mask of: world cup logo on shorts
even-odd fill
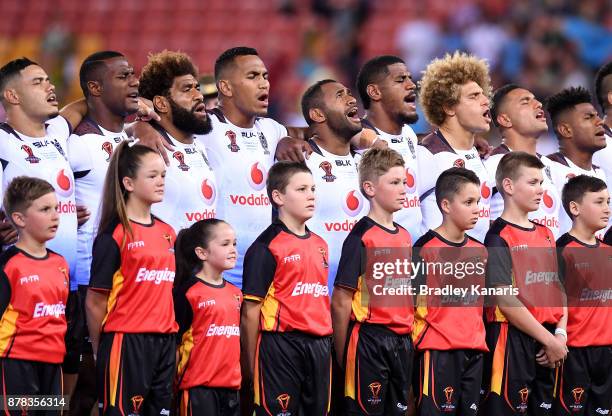
[[[108,142],[104,142],[101,147],[104,152],[106,152],[107,156],[105,160],[107,161],[105,162],[109,162],[112,155],[113,149],[113,147],[111,143],[107,141]]]
[[[278,402],[282,412],[285,413],[287,412],[289,407],[290,401],[291,398],[289,394],[285,393],[284,393],[277,396],[277,402]]]
[[[321,177],[327,182],[333,182],[336,178],[336,176],[332,174],[332,167],[331,163],[327,161],[322,161],[319,166],[324,172],[325,174]]]
[[[190,167],[184,162],[184,155],[181,151],[177,151],[173,153],[173,158],[177,160],[179,162],[178,167],[180,170],[184,171],[188,171]]]
[[[519,389],[519,394],[521,402],[521,405],[527,405],[529,394],[529,390],[528,388],[524,388],[520,390]]]
[[[380,382],[376,381],[371,383],[368,386],[370,390],[371,394],[371,396],[369,400],[368,398],[368,402],[373,405],[377,405],[377,404],[381,403],[380,394],[382,386]]]
[[[446,404],[450,405],[451,403],[452,405],[452,399],[454,391],[454,388],[450,386],[448,386],[443,390],[445,395],[446,400]]]
[[[583,397],[584,391],[584,389],[580,387],[576,388],[575,387],[572,391],[571,390],[574,401],[575,406],[576,405],[580,405]]]
[[[143,396],[139,395],[131,397],[131,402],[133,410],[134,411],[130,414],[133,415],[139,415],[144,400]]]
[[[34,156],[32,149],[27,145],[22,145],[21,148],[25,153],[26,151],[27,157],[24,159],[30,163],[39,163],[40,159],[39,157]]]
[[[225,136],[229,138],[230,144],[226,147],[232,152],[238,152],[240,149],[236,142],[236,136],[235,132],[234,132],[230,130],[226,131]]]

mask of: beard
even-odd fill
[[[398,117],[400,124],[413,124],[417,122],[419,118],[418,114],[416,112],[413,114],[408,115],[406,114],[399,114]]]
[[[362,130],[362,126],[360,125],[356,126],[349,122],[349,121],[344,113],[333,113],[329,112],[327,115],[328,119],[328,125],[330,130],[340,137],[344,138],[348,143],[351,139],[351,138]]]
[[[209,117],[208,116],[204,119],[198,118],[194,113],[195,107],[201,103],[196,103],[189,111],[181,107],[169,97],[168,98],[172,112],[173,124],[179,129],[187,133],[200,135],[209,133],[212,129],[212,125]]]

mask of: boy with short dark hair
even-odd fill
[[[586,175],[580,175],[569,179],[563,189],[562,198],[564,208],[574,224],[569,232],[561,236],[557,241],[561,277],[566,289],[568,302],[567,343],[569,347],[568,356],[556,373],[556,382],[554,408],[554,415],[587,415],[602,414],[612,407],[612,331],[612,311],[602,294],[609,290],[610,259],[612,255],[612,247],[596,238],[596,232],[607,225],[610,215],[610,198],[605,182],[598,178]]]
[[[370,149],[364,154],[359,166],[359,178],[361,191],[370,202],[369,214],[357,222],[343,244],[332,300],[332,315],[334,330],[334,342],[337,360],[345,369],[344,393],[348,415],[405,415],[408,405],[413,355],[413,347],[410,335],[413,325],[414,309],[412,299],[408,291],[410,287],[410,273],[402,277],[394,273],[378,280],[375,262],[393,263],[404,260],[410,260],[412,243],[409,232],[393,221],[393,214],[402,208],[406,197],[406,179],[403,156],[391,149]]]
[[[66,351],[64,337],[66,330],[65,310],[69,291],[69,271],[67,262],[63,257],[46,248],[46,242],[55,237],[59,223],[58,203],[53,186],[42,179],[21,176],[13,179],[5,190],[3,205],[5,212],[18,231],[18,242],[0,255],[0,365],[3,376],[0,380],[0,390],[3,394],[4,408],[8,410],[6,397],[12,395],[24,396],[41,395],[63,395],[61,364]]]
[[[487,345],[491,352],[487,359],[483,383],[486,394],[482,407],[485,415],[510,415],[523,414],[551,415],[554,378],[550,367],[559,366],[567,354],[566,335],[567,308],[563,306],[563,295],[558,279],[558,268],[553,234],[549,229],[528,219],[528,213],[538,209],[543,193],[542,183],[544,166],[537,156],[522,152],[510,152],[502,158],[496,171],[496,185],[504,200],[504,210],[501,216],[493,222],[485,240],[485,245],[489,251],[486,276],[487,288],[492,291],[496,304],[486,309]]]
[[[278,162],[269,170],[267,182],[268,195],[273,205],[278,211],[278,217],[250,246],[245,256],[243,282],[244,301],[242,311],[241,330],[247,367],[243,373],[248,380],[253,375],[255,411],[257,415],[282,414],[324,415],[329,411],[331,375],[331,324],[328,283],[328,247],[323,239],[309,230],[305,224],[315,213],[315,185],[311,172],[304,164],[292,162]]]
[[[478,410],[484,360],[482,353],[488,351],[485,340],[485,330],[482,318],[484,297],[480,294],[474,295],[470,287],[483,286],[487,253],[483,244],[464,233],[474,227],[479,217],[480,181],[474,172],[464,168],[454,167],[443,172],[436,181],[436,200],[443,217],[442,225],[425,233],[414,245],[413,264],[427,266],[426,270],[420,269],[416,277],[417,288],[425,285],[431,289],[449,287],[464,288],[466,292],[454,297],[418,296],[413,337],[417,356],[414,389],[417,400],[417,415],[422,416],[445,415],[476,415]],[[449,274],[436,267],[436,264],[452,264],[458,267]]]

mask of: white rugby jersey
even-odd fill
[[[0,161],[2,165],[2,191],[6,188],[13,178],[20,176],[29,176],[41,178],[52,184],[55,189],[58,201],[58,209],[60,213],[60,223],[55,238],[47,242],[47,247],[64,257],[68,263],[72,276],[75,271],[77,239],[77,223],[74,176],[67,158],[67,141],[71,129],[66,119],[58,116],[45,122],[47,134],[43,137],[30,137],[16,131],[7,124],[0,124]],[[71,278],[71,290],[76,290],[77,286],[75,278]]]
[[[490,201],[494,184],[491,182],[490,175],[475,147],[469,150],[457,150],[452,148],[439,130],[425,137],[420,145],[423,151],[418,153],[419,163],[418,167],[423,184],[423,191],[420,196],[421,200],[421,207],[424,224],[427,229],[436,229],[442,222],[442,215],[436,203],[435,192],[435,184],[437,179],[442,172],[452,167],[461,167],[471,170],[476,173],[481,183],[481,197],[479,205],[479,218],[474,228],[466,233],[481,242],[483,242],[490,225]]]
[[[593,163],[599,166],[603,171],[606,177],[608,190],[612,196],[612,130],[606,125],[604,125],[607,146],[605,148],[598,151],[593,155]],[[608,225],[608,230],[612,225],[612,217],[611,215]]]
[[[603,170],[596,165],[592,165],[591,170],[586,170],[579,167],[566,157],[559,152],[546,156],[551,162],[551,172],[553,177],[553,181],[558,189],[559,195],[562,195],[562,191],[563,187],[570,178],[583,174],[590,176],[594,176],[606,182],[606,176]],[[570,230],[573,222],[562,206],[559,213],[560,223],[560,236]],[[607,227],[597,233],[598,238],[603,239]]]
[[[163,201],[152,206],[152,213],[173,227],[176,233],[197,221],[216,217],[216,206],[218,190],[214,172],[210,164],[205,148],[194,140],[192,144],[181,143],[165,131],[159,130],[162,135],[175,149],[173,153],[169,155],[171,165],[167,168],[165,180],[165,191]]]
[[[125,131],[117,132],[106,130],[89,118],[84,118],[68,139],[68,157],[75,178],[76,192],[76,203],[87,207],[91,214],[90,219],[78,228],[77,235],[77,254],[74,275],[78,285],[89,285],[93,242],[97,233],[103,188],[108,166],[113,152],[120,142],[127,138]]]
[[[406,229],[410,233],[413,242],[418,240],[427,230],[423,227],[423,219],[421,211],[421,204],[419,196],[419,178],[417,152],[421,151],[418,146],[418,138],[410,126],[405,124],[403,127],[400,135],[393,135],[376,128],[369,120],[363,118],[362,123],[364,127],[373,129],[381,139],[388,143],[389,148],[393,149],[402,155],[405,163],[406,181],[406,199],[403,209],[394,214],[394,221]]]
[[[266,190],[267,173],[273,162],[277,144],[281,138],[287,136],[286,128],[270,118],[257,118],[252,128],[242,128],[234,125],[225,118],[219,109],[215,109],[209,115],[213,127],[211,132],[205,135],[195,136],[197,141],[206,148],[210,164],[214,170],[218,187],[216,217],[225,220],[234,227],[237,237],[238,258],[235,268],[225,273],[225,279],[238,286],[242,287],[242,274],[244,254],[253,241],[271,224],[271,206]]]
[[[546,226],[553,232],[556,240],[560,235],[559,211],[563,209],[559,191],[553,182],[551,163],[554,163],[549,159],[538,154],[539,158],[545,166],[543,170],[543,186],[544,193],[538,210],[529,213],[529,219]],[[494,220],[501,216],[504,206],[504,201],[495,184],[495,175],[501,158],[506,154],[512,151],[507,145],[503,144],[494,149],[491,154],[484,162],[487,169],[491,176],[491,182],[493,185],[493,194],[491,198],[491,220]]]
[[[360,191],[357,162],[351,153],[341,156],[330,153],[318,146],[314,141],[309,140],[313,152],[306,161],[306,165],[312,172],[316,188],[315,195],[315,214],[307,223],[308,228],[321,237],[327,242],[329,251],[328,258],[328,286],[332,289],[334,283],[344,241],[352,228],[369,211],[369,203]]]

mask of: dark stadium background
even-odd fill
[[[591,88],[593,72],[603,63],[612,59],[612,8],[609,0],[546,0],[542,1],[470,0],[442,0],[420,1],[397,0],[37,0],[0,0],[2,23],[0,27],[0,63],[24,55],[35,59],[47,70],[56,86],[62,104],[79,97],[78,69],[83,58],[96,50],[111,49],[123,52],[138,70],[146,63],[148,52],[164,49],[181,50],[191,55],[203,73],[212,71],[214,60],[220,52],[232,46],[249,45],[258,49],[270,72],[271,95],[270,116],[290,125],[304,124],[298,109],[299,98],[306,86],[318,79],[332,77],[353,86],[359,66],[370,56],[389,53],[403,56],[416,79],[432,58],[457,49],[466,50],[487,59],[491,67],[494,87],[510,81],[521,83],[541,98],[570,85],[582,85]],[[422,115],[415,132],[424,133],[429,129]],[[554,150],[554,142],[542,140],[542,151]],[[494,143],[496,134],[494,128],[491,133]],[[0,121],[4,115],[0,106]]]

